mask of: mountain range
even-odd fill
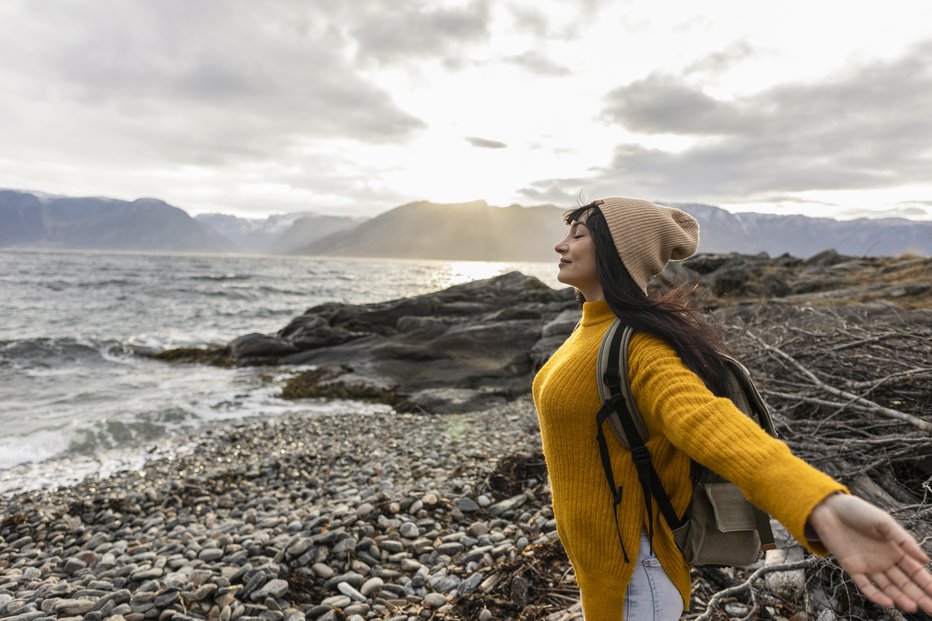
[[[555,255],[553,245],[566,234],[561,216],[565,209],[550,205],[494,207],[481,200],[455,204],[440,204],[422,201],[402,205],[369,219],[324,215],[309,212],[277,215],[258,220],[223,214],[205,214],[194,217],[160,199],[146,198],[128,201],[102,197],[67,197],[13,190],[0,190],[0,247],[159,251],[250,253],[504,261],[551,261]],[[717,253],[727,252],[785,254],[806,258],[827,249],[858,256],[932,255],[932,222],[892,218],[839,221],[827,218],[730,212],[715,206],[698,203],[669,203],[692,214],[701,224],[700,252]]]
[[[279,254],[300,254],[300,249],[321,238],[353,228],[366,218],[359,218],[323,215],[304,212],[268,216],[266,219],[249,219],[226,214],[202,214],[194,217],[195,221],[217,232],[231,242],[235,251],[254,253]]]

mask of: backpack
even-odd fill
[[[631,451],[647,508],[649,539],[652,545],[654,526],[652,496],[673,533],[675,541],[687,562],[692,566],[748,566],[760,558],[763,550],[775,548],[768,515],[746,499],[738,487],[695,461],[691,463],[693,488],[692,498],[684,516],[677,516],[653,468],[646,445],[647,430],[630,389],[628,378],[628,346],[634,330],[616,319],[604,336],[597,359],[597,384],[603,405],[597,415],[598,432],[597,436],[602,464],[613,497],[616,529],[621,540],[617,519],[617,510],[621,500],[621,487],[615,485],[603,424],[607,421],[612,432],[622,445]],[[775,436],[772,418],[746,368],[733,358],[720,353],[725,373],[727,388],[724,396],[730,398],[741,411],[753,419],[771,436]],[[627,563],[627,554],[622,543],[622,549]]]

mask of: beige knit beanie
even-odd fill
[[[696,251],[699,241],[699,224],[692,216],[678,209],[659,205],[646,200],[618,197],[611,197],[597,200],[592,203],[599,208],[606,221],[619,256],[629,274],[642,290],[646,292],[648,282],[654,276],[662,272],[670,260],[681,260],[690,256]]]

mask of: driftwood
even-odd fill
[[[718,314],[727,343],[750,369],[773,412],[779,435],[799,456],[845,483],[851,491],[891,513],[917,538],[926,550],[932,550],[932,313],[927,309],[907,310],[877,305],[800,308],[780,303],[767,303],[756,306],[723,310]],[[730,570],[734,585],[712,584],[707,571],[697,572],[693,605],[683,619],[718,619],[741,618],[739,604],[749,605],[745,618],[814,619],[920,619],[925,617],[883,610],[866,601],[835,561],[810,556],[799,563],[805,568],[807,590],[801,601],[787,602],[766,590],[753,571]]]

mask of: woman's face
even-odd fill
[[[587,214],[583,214],[579,219],[571,224],[567,236],[555,245],[554,249],[560,256],[558,280],[581,291],[587,300],[593,301],[602,298],[602,290],[596,274],[596,266],[595,249],[590,232],[586,225]]]

